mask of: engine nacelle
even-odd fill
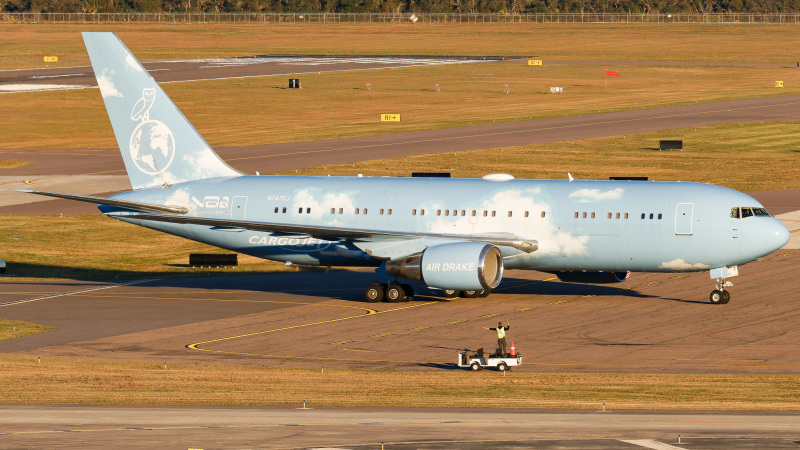
[[[562,281],[578,283],[603,284],[616,283],[626,281],[630,275],[630,271],[622,272],[582,272],[573,271],[569,272],[558,272],[554,274]]]
[[[444,289],[469,290],[480,290],[493,289],[500,283],[503,273],[503,261],[501,251],[494,245],[478,242],[462,242],[457,243],[437,245],[426,249],[421,253],[388,261],[385,268],[387,274],[404,278],[423,281],[429,286]]]

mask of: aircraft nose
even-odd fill
[[[786,245],[790,237],[790,233],[786,226],[779,220],[772,217],[768,224],[766,224],[765,229],[764,238],[766,246],[770,249],[770,252],[776,251]]]

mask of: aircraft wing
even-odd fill
[[[50,192],[30,190],[17,190],[17,192],[28,193],[59,198],[81,201],[85,202],[119,207],[136,211],[161,213],[172,214],[186,214],[189,209],[178,206],[172,206],[130,201],[118,200],[101,197]]]
[[[391,231],[303,225],[210,218],[171,215],[135,214],[124,214],[126,218],[184,224],[191,224],[233,229],[243,229],[255,231],[294,235],[302,235],[324,240],[337,241],[346,239],[363,240],[373,240],[380,237],[407,239],[414,239],[427,238],[482,242],[495,245],[512,247],[527,253],[532,253],[538,249],[538,242],[534,240],[524,240],[506,233],[500,234],[471,235]]]

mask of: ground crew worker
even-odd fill
[[[496,330],[498,337],[498,348],[501,349],[501,355],[506,355],[506,342],[505,333],[510,327],[510,323],[507,318],[507,326],[503,327],[502,322],[498,322],[498,326],[495,328],[482,327],[487,330]]]

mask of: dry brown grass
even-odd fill
[[[5,319],[0,318],[0,341],[36,334],[49,331],[55,330],[56,328],[44,326],[22,321]]]
[[[164,84],[164,88],[189,119],[212,145],[244,145],[325,139],[520,120],[585,114],[800,93],[800,74],[776,67],[614,66],[624,77],[609,80],[606,89],[602,66],[555,66],[535,68],[517,64],[481,64],[313,74],[302,75],[304,90],[285,89],[285,77],[274,77]],[[115,147],[116,143],[98,90],[84,90],[5,94],[0,97],[0,108],[8,114],[0,124],[3,148],[60,148]],[[381,124],[378,117],[383,113],[400,113],[403,121],[398,124]],[[564,95],[547,95],[550,86],[564,86]],[[785,80],[787,88],[779,89],[773,87],[776,79]],[[512,92],[507,96],[501,92],[507,82]],[[440,83],[442,92],[434,92],[434,83]],[[365,82],[372,82],[372,91],[364,89]]]
[[[240,265],[235,268],[192,268],[187,266],[190,253],[219,253],[225,250],[110,219],[104,216],[14,216],[0,216],[0,246],[3,258],[8,264],[8,273],[13,273],[16,280],[27,278],[47,278],[93,280],[134,279],[185,276],[200,276],[208,274],[258,272],[296,271],[298,267],[287,267],[280,263],[240,255]],[[116,245],[109,251],[109,243],[124,242],[124,245]]]
[[[33,163],[32,161],[14,160],[6,160],[0,159],[0,169],[8,169],[22,167]]]
[[[800,150],[800,127],[795,123],[748,123],[724,125],[544,144],[453,153],[431,154],[311,168],[298,171],[305,175],[333,175],[354,176],[360,173],[366,176],[408,176],[412,171],[450,172],[453,177],[479,177],[488,173],[510,173],[519,178],[546,178],[565,179],[568,172],[580,179],[607,179],[611,176],[645,176],[662,181],[696,181],[710,183],[745,191],[800,189],[800,179],[797,175]],[[658,151],[659,139],[683,139],[684,151]]]
[[[166,364],[166,368],[159,364],[132,362],[106,362],[44,358],[39,364],[35,356],[2,355],[0,365],[3,381],[0,385],[0,404],[124,404],[147,405],[300,405],[305,399],[309,406],[563,408],[598,410],[604,402],[609,409],[708,410],[800,410],[800,378],[795,375],[677,375],[566,374],[510,372],[505,376],[495,371],[472,373],[465,371],[410,372],[284,369]]]
[[[60,56],[57,65],[86,64],[88,60],[80,35],[80,31],[115,31],[140,59],[228,57],[264,54],[355,54],[498,55],[531,56],[557,60],[758,62],[795,62],[787,58],[787,49],[798,48],[800,41],[795,24],[431,24],[135,24],[0,24],[4,45],[0,69],[46,66],[41,57],[48,55]]]

